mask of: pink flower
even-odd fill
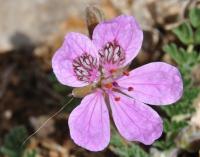
[[[98,24],[94,30],[92,40],[86,36],[78,33],[69,33],[65,38],[63,45],[56,52],[52,60],[53,70],[58,80],[65,85],[75,87],[83,87],[89,85],[90,89],[90,93],[85,96],[79,106],[74,109],[70,115],[68,120],[71,136],[75,143],[80,146],[92,151],[98,151],[102,150],[109,144],[110,136],[109,112],[107,107],[111,108],[113,120],[120,134],[128,141],[138,141],[144,144],[149,145],[161,136],[163,128],[161,118],[151,107],[146,105],[145,103],[153,105],[164,105],[171,104],[179,100],[182,95],[183,85],[180,73],[174,66],[161,62],[153,62],[128,72],[125,67],[135,58],[141,48],[143,37],[143,32],[133,17],[123,15],[111,20]]]

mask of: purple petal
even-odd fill
[[[78,56],[82,55],[83,53],[87,53],[92,55],[93,57],[98,58],[98,54],[97,50],[95,46],[92,42],[87,36],[80,33],[76,33],[72,32],[71,33],[67,33],[69,34],[65,36],[65,40],[62,47],[65,49],[66,53],[68,53],[68,58],[76,58]]]
[[[104,98],[101,92],[96,92],[85,97],[82,101],[80,105],[74,109],[70,115],[68,123],[69,123],[70,133],[71,136],[75,143],[80,146],[91,151],[100,151],[104,149],[109,143],[110,138],[110,134],[109,115],[108,110],[104,101]]]
[[[118,94],[114,96],[114,95],[110,94],[110,103],[112,111],[113,118],[116,126],[121,135],[127,140],[130,141],[138,141],[143,143],[144,144],[149,145],[151,144],[157,139],[161,136],[163,129],[162,121],[158,114],[150,107],[144,104],[126,96],[118,93]],[[116,102],[115,96],[116,96],[121,99],[117,101]]]
[[[118,80],[118,84],[124,88],[132,87],[133,88],[132,92],[122,88],[123,92],[124,92],[131,96],[135,99],[148,104],[157,105],[164,105],[171,104],[177,101],[181,98],[183,90],[183,84],[181,76],[177,68],[168,64],[161,62],[153,62],[155,63],[150,63],[138,68],[131,71],[129,76],[125,76],[121,78]]]
[[[52,62],[52,64],[53,70],[57,78],[62,84],[75,87],[79,87],[87,85],[87,83],[82,82],[78,80],[74,73],[73,69],[72,64],[73,59],[77,57],[82,55],[83,53],[87,53],[92,55],[93,57],[97,58],[98,54],[96,48],[88,37],[78,33],[69,33],[65,38],[65,40],[61,48],[57,50],[53,57]]]
[[[124,64],[125,65],[131,62],[133,58],[137,55],[142,45],[143,37],[143,33],[140,27],[136,21],[133,16],[120,15],[122,16],[117,17],[114,19],[109,21],[103,22],[96,26],[93,33],[93,41],[98,48],[98,49],[102,49],[106,44],[106,43],[116,41],[122,48],[125,52],[126,56],[126,60]]]

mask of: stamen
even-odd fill
[[[119,87],[118,83],[116,82],[111,83],[114,85],[112,86]]]
[[[116,69],[112,69],[111,68],[110,73],[113,73],[117,71]]]
[[[113,85],[112,83],[108,83],[103,86],[109,89],[110,89],[114,86]]]
[[[128,71],[124,71],[123,73],[125,76],[129,76],[129,72]]]
[[[120,97],[115,97],[115,101],[120,101]]]
[[[134,88],[132,87],[128,87],[128,91],[133,91]]]

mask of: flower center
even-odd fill
[[[80,89],[76,88],[73,91],[73,95],[79,97],[85,96],[98,88],[100,88],[105,91],[110,90],[117,92],[118,92],[125,88],[119,86],[117,82],[116,82],[119,77],[124,76],[129,76],[129,72],[128,72],[126,67],[122,67],[125,61],[125,54],[122,48],[115,42],[110,42],[106,44],[106,45],[103,49],[99,51],[99,64],[97,63],[97,59],[91,55],[87,53],[82,54],[82,55],[75,58],[72,63],[74,72],[78,80],[83,81],[87,83],[89,83],[89,85],[84,87],[78,88]],[[134,91],[133,87],[128,87],[127,91]],[[116,96],[115,101],[120,101],[120,97]],[[81,90],[81,95],[80,93]]]
[[[97,59],[95,58],[91,55],[87,53],[84,53],[84,54],[74,59],[72,64],[73,66],[74,72],[78,80],[91,83],[92,82],[96,80],[98,76],[98,70]]]

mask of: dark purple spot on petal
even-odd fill
[[[97,74],[98,67],[97,63],[97,59],[90,55],[91,54],[84,53],[84,54],[74,59],[72,64],[73,66],[74,72],[78,80],[86,82],[91,82],[92,77],[95,77],[92,75],[95,75],[95,70]]]
[[[125,54],[121,47],[117,44],[115,43],[117,42],[112,43],[111,42],[107,43],[105,47],[103,47],[105,48],[99,51],[100,58],[100,62],[102,65],[107,64],[113,64],[118,66],[123,64],[125,61]]]
[[[120,97],[115,97],[115,101],[120,101]]]
[[[133,91],[134,90],[133,87],[128,87],[128,91]]]

